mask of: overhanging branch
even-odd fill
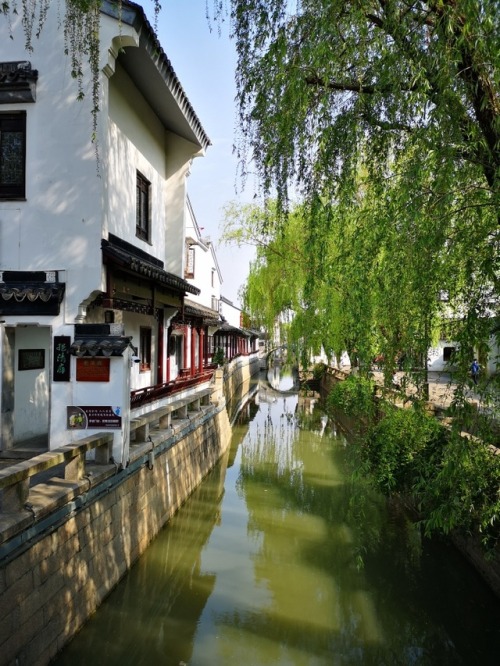
[[[321,87],[332,91],[349,92],[372,95],[377,93],[381,94],[385,94],[397,92],[408,92],[417,90],[416,86],[406,85],[397,86],[365,84],[355,81],[348,81],[342,82],[330,80],[328,81],[317,75],[311,75],[306,77],[305,81],[307,85]]]

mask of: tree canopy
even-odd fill
[[[237,78],[244,151],[249,149],[267,190],[275,187],[278,199],[287,195],[289,183],[294,181],[307,193],[319,190],[338,195],[358,173],[360,159],[370,167],[370,176],[382,183],[406,152],[417,146],[412,163],[426,169],[449,169],[454,176],[465,168],[472,185],[497,193],[500,162],[499,50],[500,14],[496,0],[437,0],[429,2],[403,2],[399,0],[364,0],[355,3],[338,0],[309,0],[293,4],[275,0],[232,0],[231,9],[238,57]],[[427,162],[430,151],[436,155],[434,163]]]
[[[444,315],[458,322],[453,331],[465,368],[472,349],[489,344],[492,318],[498,314],[500,138],[500,10],[497,0],[296,0],[207,0],[207,14],[220,21],[229,14],[238,57],[236,75],[239,124],[236,146],[243,168],[258,172],[264,195],[274,203],[252,218],[253,233],[266,240],[248,286],[257,310],[257,271],[275,286],[262,292],[262,299],[275,295],[274,310],[279,303],[307,313],[301,330],[333,352],[343,346],[364,360],[377,348],[391,358],[403,350],[415,357],[424,354]],[[98,113],[99,0],[67,0],[62,22],[75,79],[81,81],[85,58],[93,75],[94,114]],[[41,30],[48,11],[55,11],[48,0],[26,3],[4,0],[0,6],[7,19],[13,11],[22,13],[28,49]],[[295,270],[284,270],[293,256]]]
[[[500,139],[500,8],[495,0],[433,0],[428,2],[393,0],[306,0],[292,4],[276,0],[234,0],[230,3],[233,32],[238,54],[237,79],[241,131],[238,149],[242,161],[258,171],[264,194],[275,199],[279,227],[296,199],[301,202],[309,272],[303,289],[304,299],[331,349],[343,343],[366,360],[377,345],[393,359],[398,350],[424,355],[444,316],[456,319],[453,338],[459,342],[464,370],[474,347],[489,344],[492,318],[498,312]]]

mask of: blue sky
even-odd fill
[[[232,152],[236,121],[235,92],[235,55],[234,46],[229,38],[229,26],[227,22],[221,25],[221,35],[215,25],[211,32],[206,13],[206,0],[164,0],[158,21],[158,35],[160,42],[176,73],[187,96],[212,142],[204,157],[194,160],[188,182],[189,195],[200,227],[204,228],[202,233],[210,236],[216,247],[216,252],[223,278],[222,295],[239,305],[237,294],[240,285],[244,283],[248,272],[248,264],[254,253],[250,249],[222,246],[218,244],[223,206],[230,201],[250,201],[254,193],[247,188],[241,193],[241,184],[237,177],[237,161]],[[140,1],[152,25],[154,22],[153,1]],[[208,0],[207,5],[211,8],[212,0]]]

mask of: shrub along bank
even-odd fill
[[[388,498],[398,496],[415,509],[426,536],[437,534],[453,536],[456,541],[473,543],[491,563],[498,559],[500,532],[500,454],[487,440],[465,435],[459,423],[444,425],[425,411],[425,404],[418,402],[409,403],[405,408],[398,407],[389,400],[377,397],[374,383],[370,378],[350,376],[345,380],[336,383],[327,397],[327,411],[345,414],[356,429],[355,445],[359,450],[361,469]],[[500,594],[500,578],[496,592]]]

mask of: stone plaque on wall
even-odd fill
[[[18,355],[18,370],[20,371],[38,369],[43,369],[45,366],[45,349],[20,349]]]

